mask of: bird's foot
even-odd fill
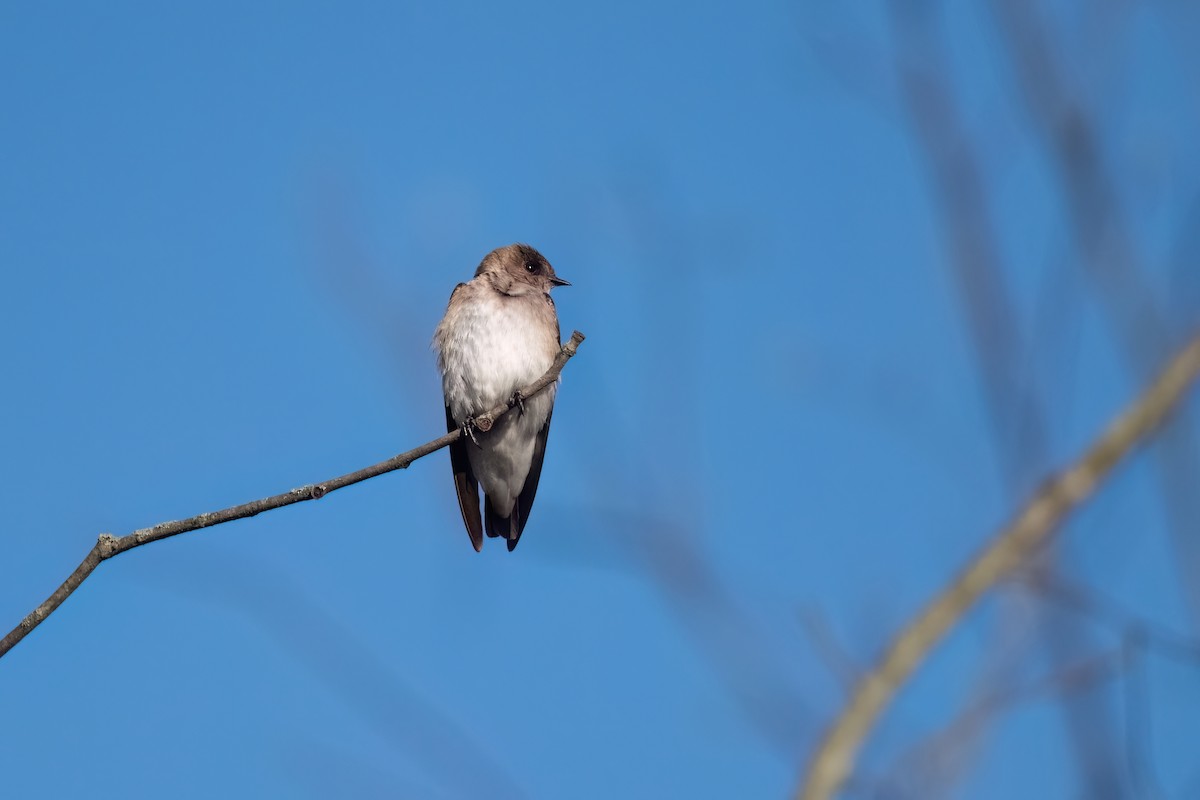
[[[469,417],[462,423],[462,429],[464,433],[475,445],[477,447],[482,448],[476,436],[476,431],[481,430],[474,417]]]
[[[514,392],[510,402],[510,407],[515,406],[517,407],[521,416],[523,416],[525,412],[524,402],[525,398],[523,394],[518,390]]]

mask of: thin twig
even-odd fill
[[[1026,576],[1018,574],[1013,577],[1024,582],[1034,591],[1034,596],[1085,616],[1119,634],[1122,639],[1135,641],[1139,649],[1152,650],[1163,657],[1187,664],[1200,665],[1200,639],[1177,632],[1151,619],[1136,616],[1125,611],[1115,602],[1096,589],[1072,582],[1062,575],[1031,574]]]
[[[952,72],[939,24],[937,4],[921,2],[894,2],[889,5],[897,43],[896,72],[916,141],[924,156],[934,200],[939,204],[949,269],[977,359],[985,407],[997,448],[1001,475],[1009,487],[1018,486],[1033,466],[1040,466],[1046,449],[1045,423],[1029,381],[1012,290],[1007,281],[985,171],[948,81]]]
[[[951,722],[911,748],[899,758],[888,772],[892,777],[887,781],[897,786],[916,785],[916,791],[906,792],[911,796],[926,796],[930,793],[923,790],[930,780],[939,780],[939,774],[953,768],[964,750],[973,746],[977,731],[990,723],[994,718],[1023,704],[1081,693],[1104,681],[1120,677],[1128,659],[1124,645],[1077,660],[1025,684],[994,688],[978,697]]]
[[[811,644],[815,653],[829,672],[841,685],[848,697],[861,675],[862,671],[851,655],[842,645],[819,607],[813,606],[802,610],[799,616],[801,625]]]
[[[283,493],[182,520],[168,522],[137,530],[123,537],[101,534],[96,543],[76,570],[41,604],[0,641],[1,658],[60,606],[63,602],[103,561],[137,547],[183,533],[254,516],[260,513],[305,501],[319,499],[332,492],[389,472],[406,468],[415,461],[457,441],[463,435],[460,428],[420,446],[368,467],[320,483],[303,486]],[[574,355],[586,336],[576,330],[562,347],[548,371],[536,381],[518,391],[525,400],[534,396],[556,381],[567,361]],[[489,427],[516,404],[510,399],[475,419]]]
[[[987,590],[1028,560],[1050,537],[1067,514],[1089,497],[1115,466],[1162,424],[1200,373],[1200,334],[1181,351],[1143,394],[1110,424],[1107,430],[1073,466],[1047,482],[1011,523],[1000,531],[982,553],[895,638],[878,664],[863,677],[846,707],[828,730],[813,757],[797,796],[806,800],[823,800],[834,794],[850,775],[855,756],[881,713],[926,655]]]

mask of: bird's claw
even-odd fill
[[[476,432],[478,427],[474,417],[469,417],[463,423],[462,428],[464,433],[475,445],[477,447],[482,448],[476,436]]]
[[[523,416],[525,412],[524,399],[525,399],[522,393],[519,390],[514,392],[510,405],[510,407],[514,405],[518,408],[520,416]]]

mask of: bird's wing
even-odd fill
[[[513,515],[515,515],[515,536],[507,540],[507,547],[510,552],[515,549],[528,519],[538,486],[544,458],[552,413],[552,408],[545,423],[536,435],[530,468],[521,492],[514,505]]]
[[[483,543],[483,530],[480,511],[480,505],[477,480],[470,465],[467,449],[469,439],[464,435],[449,445],[450,455],[456,490],[462,516],[473,546],[477,552],[481,551]],[[445,412],[448,432],[453,431],[459,427],[452,416],[448,405]],[[540,458],[538,464],[540,469]]]

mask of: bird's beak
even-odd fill
[[[569,286],[572,284],[566,280],[556,276],[549,279],[554,286]]]

